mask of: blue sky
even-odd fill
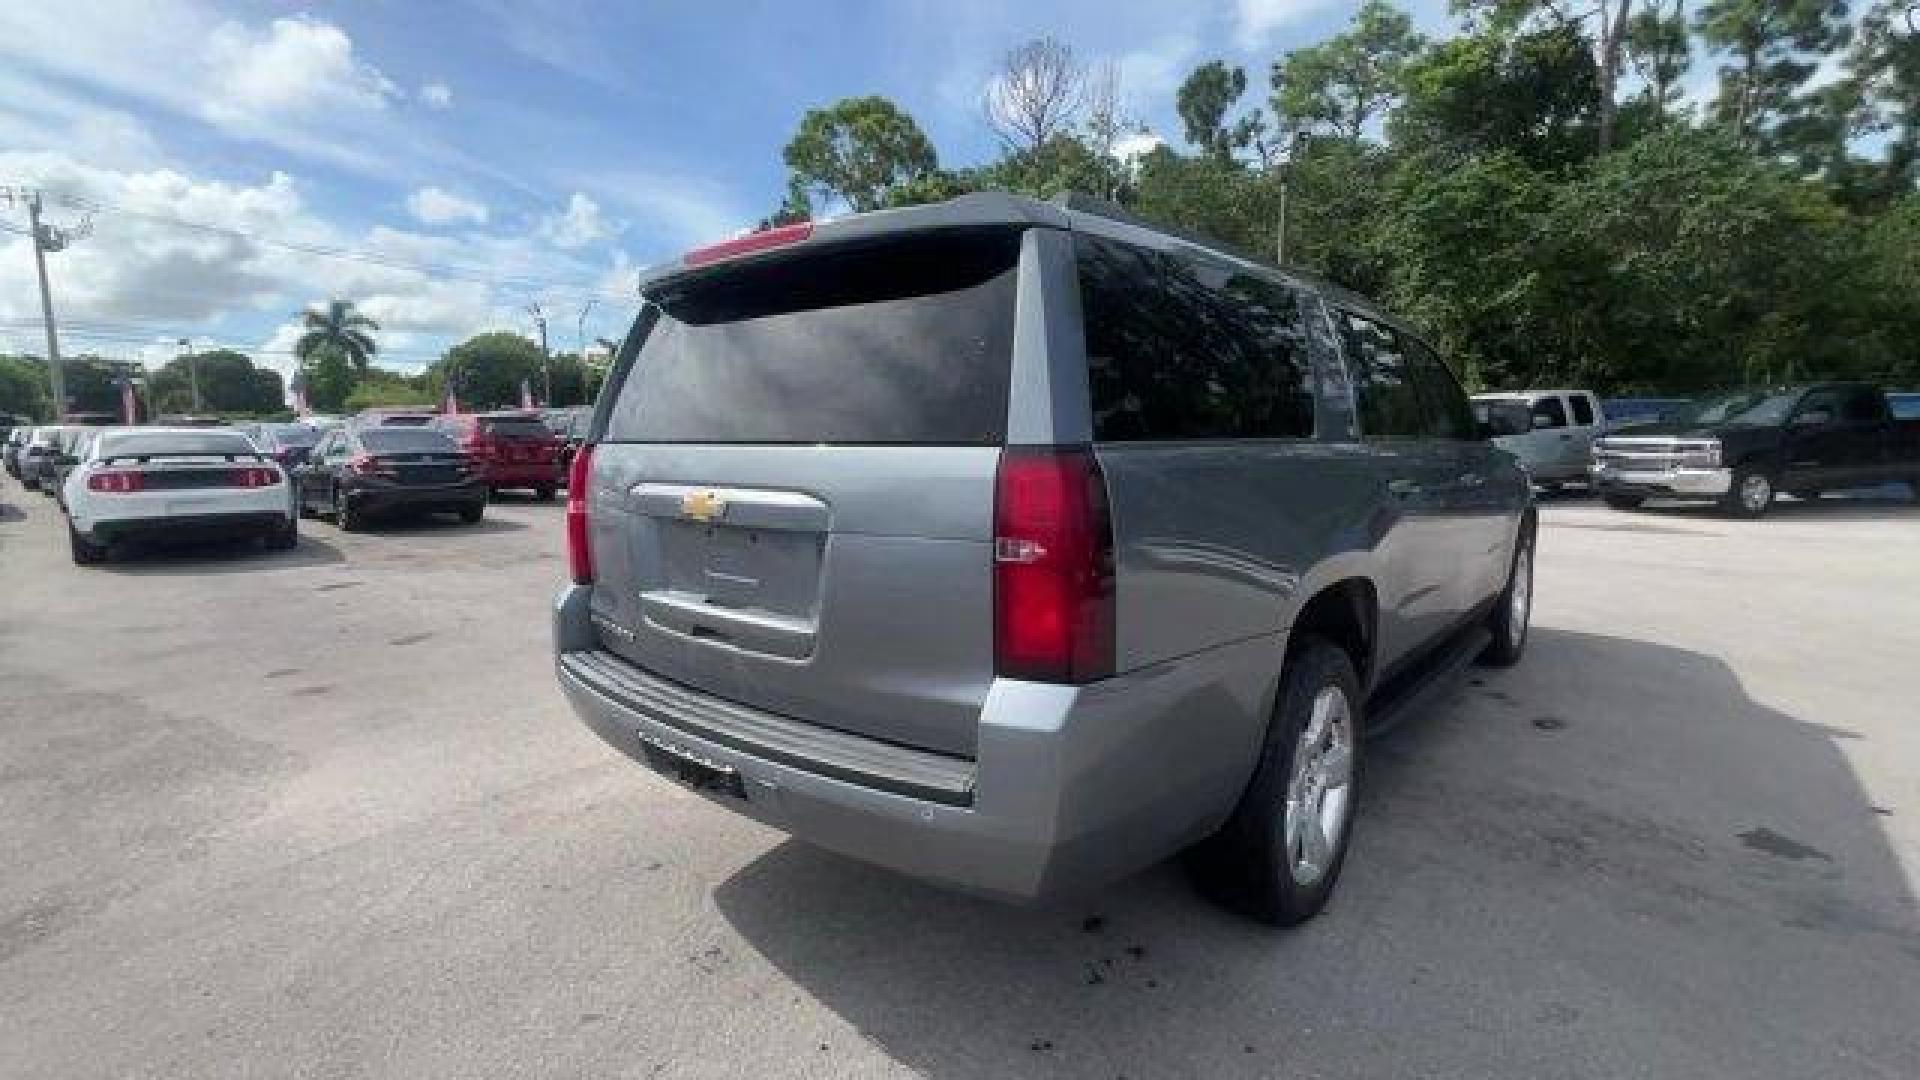
[[[1194,65],[1217,57],[1248,66],[1251,103],[1265,95],[1267,65],[1287,49],[1327,37],[1350,17],[1354,4],[1305,0],[1132,3],[1087,0],[795,3],[355,2],[310,7],[188,0],[16,0],[0,5],[0,182],[42,185],[56,197],[49,217],[93,230],[51,263],[68,350],[164,360],[179,337],[248,349],[284,369],[296,311],[335,294],[354,299],[383,322],[388,365],[417,368],[452,341],[487,328],[532,332],[531,303],[546,311],[555,348],[572,348],[577,337],[617,336],[631,314],[631,269],[748,227],[778,202],[785,180],[778,154],[805,109],[854,94],[883,93],[915,115],[950,166],[979,162],[995,149],[978,103],[992,68],[1007,49],[1045,33],[1069,43],[1087,62],[1117,62],[1130,112],[1156,132],[1177,140],[1172,91]],[[40,349],[30,256],[22,236],[0,232],[0,348]],[[1445,29],[1444,0],[1409,5],[1428,31]],[[20,209],[0,203],[0,222],[18,225]]]

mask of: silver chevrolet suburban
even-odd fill
[[[1485,439],[1454,376],[1414,331],[1358,297],[1142,224],[1103,204],[973,194],[950,202],[773,229],[692,253],[643,277],[644,307],[622,347],[570,476],[567,523],[572,582],[556,600],[557,677],[579,715],[614,747],[727,806],[833,850],[966,890],[1025,900],[1095,886],[1185,850],[1204,890],[1256,918],[1289,925],[1314,915],[1332,890],[1351,834],[1362,735],[1410,711],[1441,676],[1475,657],[1511,665],[1523,650],[1530,609],[1534,515],[1525,474]]]

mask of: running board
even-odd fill
[[[1476,619],[1471,625],[1458,632],[1419,664],[1417,669],[1376,690],[1368,706],[1368,719],[1365,735],[1370,738],[1384,733],[1425,709],[1452,680],[1478,657],[1491,642],[1492,636],[1482,619]]]

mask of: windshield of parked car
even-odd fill
[[[179,431],[130,429],[102,434],[99,446],[99,458],[157,456],[254,456],[257,450],[245,436],[236,431],[209,429],[183,430]]]
[[[269,425],[263,426],[261,433],[264,440],[273,445],[281,447],[300,448],[311,447],[317,443],[322,433],[320,429],[306,425],[296,424],[287,425]]]
[[[452,440],[442,433],[429,428],[370,428],[360,433],[359,441],[368,452],[377,455],[407,453],[455,453],[459,450]]]
[[[1742,391],[1707,399],[1680,415],[1681,422],[1697,424],[1745,424],[1763,426],[1783,424],[1789,412],[1802,395],[1800,390],[1774,392]]]

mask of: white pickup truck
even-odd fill
[[[1593,439],[1605,430],[1605,419],[1596,396],[1585,390],[1533,390],[1473,395],[1472,403],[1477,420],[1491,430],[1496,444],[1514,455],[1536,484],[1551,490],[1567,482],[1587,483]]]

